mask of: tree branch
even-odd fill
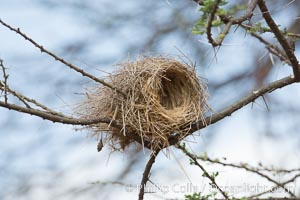
[[[137,199],[142,200],[144,199],[145,187],[149,179],[149,175],[152,167],[155,161],[156,157],[160,151],[161,150],[157,150],[153,151],[143,173],[143,175],[140,186],[139,197],[139,198]]]
[[[289,44],[287,40],[281,32],[273,19],[270,14],[268,8],[267,8],[265,3],[264,0],[258,0],[258,5],[266,22],[276,37],[278,41],[284,50],[290,61],[293,68],[293,72],[297,81],[300,82],[300,66],[298,61],[295,55],[293,50]]]
[[[66,117],[61,113],[57,112],[49,108],[42,104],[31,98],[29,98],[13,90],[7,85],[6,86],[0,82],[0,90],[2,90],[2,91],[6,89],[6,93],[7,92],[11,94],[21,101],[26,107],[27,108],[31,108],[30,103],[36,106],[41,108],[47,113],[59,116]],[[8,102],[6,101],[5,103],[7,104]]]
[[[289,59],[284,52],[280,49],[276,45],[272,44],[256,33],[250,33],[251,35],[252,36],[259,40],[261,43],[265,44],[265,46],[269,52],[276,56],[283,62],[287,63],[288,65],[292,65]],[[249,29],[252,28],[245,25],[241,25],[242,27],[246,29]]]
[[[215,17],[215,15],[218,9],[219,5],[221,1],[222,0],[217,0],[215,3],[215,4],[211,13],[210,14],[210,15],[208,19],[206,31],[208,40],[210,44],[214,47],[218,46],[219,44],[216,43],[213,38],[212,35],[211,31],[212,27],[212,23]]]

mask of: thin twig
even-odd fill
[[[36,106],[41,108],[46,111],[46,112],[51,114],[60,116],[65,117],[63,114],[55,111],[42,104],[31,98],[29,98],[13,90],[9,87],[7,85],[7,91],[16,97],[23,103],[24,103],[27,108],[31,108],[32,107],[28,104],[30,103],[34,104]]]
[[[291,169],[276,169],[265,167],[260,168],[261,171],[265,171],[279,173],[287,173],[300,172],[300,169],[299,168]]]
[[[284,52],[281,52],[283,51],[279,49],[276,45],[272,44],[259,35],[255,33],[251,33],[251,35],[257,39],[262,43],[266,45],[265,46],[269,51],[271,53],[276,56],[283,62],[288,63],[286,64],[291,65],[291,63],[289,59]],[[242,25],[242,27],[246,27],[247,26]],[[248,28],[244,28],[246,29]]]
[[[218,185],[215,180],[215,177],[211,176],[203,166],[198,162],[197,158],[198,157],[188,151],[185,147],[179,144],[177,144],[176,147],[183,151],[184,155],[185,154],[193,160],[194,164],[198,166],[203,172],[205,176],[206,177],[210,180],[212,184],[216,187],[225,199],[229,199],[229,198],[225,191],[222,190]]]
[[[296,38],[300,38],[300,34],[294,33],[287,33],[288,36]]]
[[[210,14],[209,18],[208,19],[206,30],[207,37],[210,44],[214,47],[218,46],[219,44],[216,43],[213,38],[212,35],[211,31],[212,27],[212,23],[215,17],[215,15],[218,9],[219,3],[220,5],[221,0],[218,0],[216,1],[211,13]]]
[[[24,97],[25,96],[23,96],[20,94],[10,89],[9,86],[6,86],[7,91],[21,101],[27,108],[31,108],[31,107]],[[0,85],[1,87],[1,83]]]
[[[139,197],[139,198],[137,199],[142,200],[144,199],[145,187],[149,179],[149,175],[152,167],[155,161],[156,157],[160,151],[161,150],[155,150],[151,155],[149,161],[148,161],[144,171],[143,174],[143,175],[140,186]]]
[[[0,65],[2,69],[3,77],[3,82],[0,82],[0,87],[3,87],[4,95],[4,100],[6,104],[8,101],[7,91],[8,83],[7,85],[8,75],[6,73],[6,69],[4,65],[3,61],[0,57]]]
[[[217,0],[210,15],[208,19],[206,30],[206,34],[207,34],[208,41],[213,47],[220,46],[222,43],[225,37],[229,32],[233,22],[234,21],[230,20],[226,23],[224,30],[221,32],[216,40],[213,39],[212,34],[212,24],[215,17],[217,11],[219,7],[218,7],[221,1],[222,0]]]
[[[232,25],[232,21],[229,21],[225,26],[225,27],[221,34],[219,34],[218,39],[217,38],[216,43],[220,46],[225,38],[225,37],[229,32]]]
[[[253,12],[257,4],[257,1],[259,0],[251,0],[250,3],[249,3],[245,13],[241,17],[237,18],[233,18],[232,16],[220,15],[218,15],[225,24],[227,24],[230,20],[232,24],[233,25],[237,24],[241,24],[245,21],[249,20],[253,16]],[[202,6],[204,5],[203,2],[203,0],[193,0],[193,1]]]
[[[26,40],[27,40],[36,47],[43,53],[43,52],[47,54],[56,60],[60,62],[79,73],[83,76],[87,77],[99,83],[116,91],[124,96],[126,96],[126,94],[117,88],[111,85],[103,80],[96,77],[91,74],[90,74],[76,66],[66,61],[52,52],[51,52],[39,44],[22,32],[21,32],[19,28],[14,28],[0,19],[0,23],[4,26],[13,31],[24,38]]]
[[[239,18],[235,19],[231,19],[232,23],[235,24],[240,24],[245,21],[248,20],[250,20],[253,15],[253,12],[257,4],[257,1],[259,0],[251,0],[251,1],[248,5],[247,10],[246,8],[246,13],[242,16]]]

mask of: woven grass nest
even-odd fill
[[[189,126],[196,121],[203,119],[204,114],[208,109],[206,97],[206,87],[202,80],[199,79],[191,65],[182,62],[170,57],[164,57],[160,56],[154,57],[146,57],[140,56],[133,62],[127,61],[116,65],[120,68],[107,77],[107,82],[122,91],[126,96],[102,85],[87,90],[85,100],[80,104],[79,108],[81,117],[87,119],[102,117],[108,117],[120,124],[123,128],[115,128],[108,124],[100,123],[87,126],[86,128],[90,130],[92,134],[102,139],[104,144],[109,144],[113,150],[124,150],[128,145],[134,141],[125,134],[129,131],[141,137],[142,141],[148,140],[153,148],[169,146],[168,142],[168,138],[172,133],[180,134],[181,138],[185,137],[189,130]]]

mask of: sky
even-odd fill
[[[121,195],[123,199],[137,198],[137,188],[150,151],[134,155],[134,146],[123,153],[111,153],[109,147],[98,153],[96,149],[97,143],[95,138],[88,137],[87,132],[68,125],[55,124],[35,117],[0,108],[0,198],[5,200],[14,199],[118,199]],[[118,33],[98,35],[99,30],[87,22],[84,18],[94,18],[93,13],[86,15],[68,7],[45,6],[42,1],[26,0],[21,4],[16,0],[8,1],[0,0],[0,18],[14,27],[18,27],[29,36],[44,46],[91,73],[101,77],[115,69],[114,64],[129,57],[134,58],[136,52],[126,52],[126,47],[133,43],[141,43],[147,36],[147,26],[132,32],[142,23],[137,20],[131,24],[115,25],[121,27]],[[263,162],[267,166],[282,168],[299,168],[300,164],[299,142],[300,144],[299,128],[287,132],[284,114],[274,117],[277,122],[270,124],[278,130],[278,137],[268,137],[264,132],[265,120],[258,112],[266,112],[261,99],[253,107],[247,106],[224,120],[201,131],[199,136],[189,137],[191,149],[198,153],[205,152],[215,158],[224,158],[235,163],[246,162],[253,165]],[[0,55],[8,69],[10,86],[15,89],[60,111],[72,115],[74,106],[83,99],[81,94],[91,83],[79,75],[40,52],[21,37],[0,26]],[[182,198],[188,191],[190,182],[201,191],[208,191],[209,187],[200,170],[189,164],[189,160],[180,152],[172,147],[166,157],[163,153],[158,157],[150,179],[159,184],[164,189],[153,194],[146,194],[146,199],[173,198]],[[229,74],[234,74],[253,64],[249,58],[249,52],[253,49],[252,38],[235,36],[236,40],[221,48],[215,61],[213,52],[207,52],[208,61],[198,69],[199,75],[211,80],[225,80]],[[219,182],[221,186],[261,185],[271,187],[270,183],[243,171],[207,165],[210,172],[220,171]],[[237,85],[233,88],[227,88],[215,94],[210,94],[210,103],[216,111],[232,102],[252,89],[252,85],[245,83],[244,87]],[[300,93],[297,85],[293,85],[270,94],[289,104],[297,106]],[[161,47],[154,53],[175,54],[178,46],[189,55],[189,46],[181,43],[175,34],[161,43]],[[139,4],[133,0],[114,9],[109,1],[100,1],[104,4],[99,9],[106,13],[114,11],[121,14],[131,9],[137,12]],[[83,52],[79,54],[71,50],[66,53],[63,47],[73,41],[87,41],[93,44],[88,48],[83,48]],[[127,167],[126,163],[132,159],[132,155],[139,158],[130,173],[119,180],[121,170]],[[291,69],[277,65],[277,70],[269,79],[273,81],[290,73]],[[175,8],[164,2],[159,5],[164,11]],[[198,45],[202,45],[203,38],[192,36]],[[300,188],[299,180],[290,186],[295,190]],[[277,15],[278,19],[285,23],[283,15]],[[123,184],[111,184],[117,179]],[[115,26],[112,21],[107,25]],[[137,51],[143,52],[146,50],[139,49]],[[192,14],[196,13],[196,6]],[[235,57],[243,59],[231,59]],[[278,176],[277,180],[283,178]]]

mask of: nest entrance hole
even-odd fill
[[[173,110],[182,106],[183,106],[184,102],[189,98],[186,94],[186,89],[192,87],[188,81],[188,77],[183,73],[179,71],[175,71],[171,69],[167,69],[164,73],[161,80],[161,85],[159,93],[160,97],[160,104],[167,110]]]

